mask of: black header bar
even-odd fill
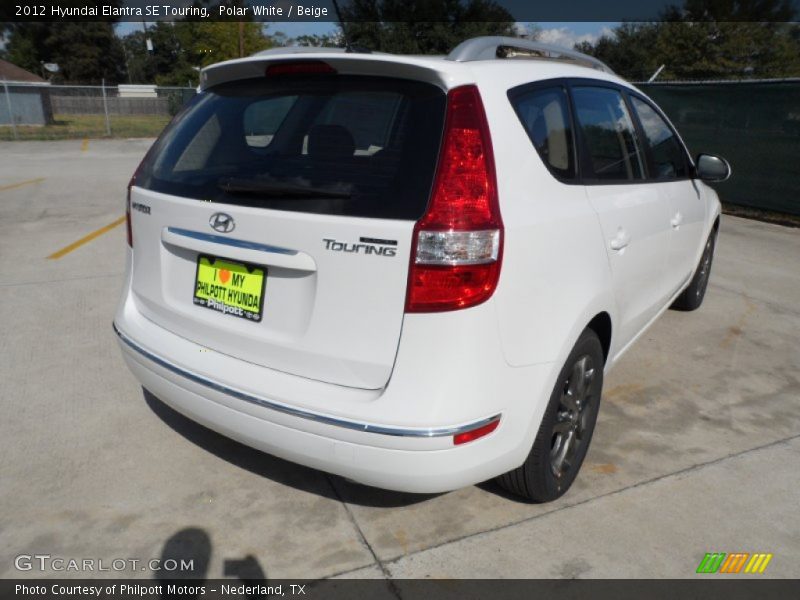
[[[336,13],[332,0],[41,0],[3,0],[0,10],[0,22],[117,21],[175,21],[179,20],[216,21],[224,20],[270,22],[336,22]],[[684,0],[568,0],[564,1],[540,0],[460,0],[459,21],[475,20],[470,14],[480,14],[483,21],[550,22],[582,22],[654,21],[680,18]],[[444,14],[445,3],[422,0],[391,1],[373,0],[372,16],[368,18],[356,16],[351,9],[357,0],[339,0],[345,21],[374,20],[376,14],[381,21],[412,22],[441,22],[453,20],[453,13]],[[790,22],[800,18],[800,0],[781,0],[768,9],[760,2],[741,3],[714,3],[709,0],[708,4],[716,21]],[[491,9],[473,13],[471,8],[474,3],[494,5]],[[718,7],[731,4],[732,9]],[[714,15],[712,10],[725,11]]]

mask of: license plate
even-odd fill
[[[266,268],[204,255],[198,256],[193,303],[223,313],[253,321],[260,322],[262,315],[266,275]]]

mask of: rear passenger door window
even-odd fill
[[[587,155],[585,161],[585,179],[616,181],[641,180],[646,176],[644,158],[632,119],[622,94],[617,89],[601,87],[577,86],[572,88],[573,99],[577,124],[581,131]]]
[[[650,150],[653,162],[653,172],[651,176],[658,180],[669,180],[689,177],[689,169],[686,154],[676,134],[663,118],[646,102],[636,97],[631,96],[632,104],[637,115]]]
[[[574,141],[566,92],[563,87],[555,86],[515,94],[510,100],[530,139],[543,161],[555,176],[562,179],[574,179],[576,175]]]

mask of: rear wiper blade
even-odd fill
[[[348,191],[301,185],[289,183],[251,179],[226,178],[219,181],[218,187],[226,193],[239,194],[250,194],[263,196],[287,198],[350,198],[352,194]]]

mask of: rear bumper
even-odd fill
[[[528,454],[549,394],[551,365],[511,369],[491,342],[471,345],[465,341],[481,335],[482,325],[496,333],[493,307],[482,305],[481,314],[457,315],[452,323],[436,318],[447,330],[435,332],[440,339],[455,337],[448,358],[431,355],[430,324],[420,320],[426,315],[408,315],[391,382],[382,390],[361,390],[314,381],[265,368],[214,352],[172,333],[141,316],[129,291],[121,302],[114,324],[124,359],[139,382],[158,399],[193,420],[232,439],[284,459],[352,479],[360,483],[393,490],[424,493],[444,492],[484,481],[519,466]],[[485,437],[457,447],[453,443],[453,435],[490,421],[500,414],[499,428]],[[491,360],[471,353],[487,353],[498,361],[478,369],[474,363]],[[426,336],[416,329],[421,324]]]
[[[114,323],[113,328],[121,343],[125,345],[145,359],[152,365],[156,365],[184,380],[195,383],[228,396],[277,412],[316,422],[361,432],[400,437],[417,438],[427,438],[450,437],[482,427],[500,419],[502,415],[498,414],[476,421],[456,426],[417,428],[386,426],[349,420],[326,415],[282,404],[260,396],[231,387],[183,368],[147,350],[119,330]]]
[[[465,453],[451,450],[427,451],[399,450],[349,442],[283,425],[230,408],[218,396],[219,392],[207,391],[201,395],[187,388],[191,386],[174,381],[156,365],[125,349],[125,359],[132,372],[147,390],[174,409],[206,427],[249,446],[290,461],[346,477],[368,485],[404,491],[430,493],[455,489],[487,478],[480,469],[464,469],[460,456]]]

